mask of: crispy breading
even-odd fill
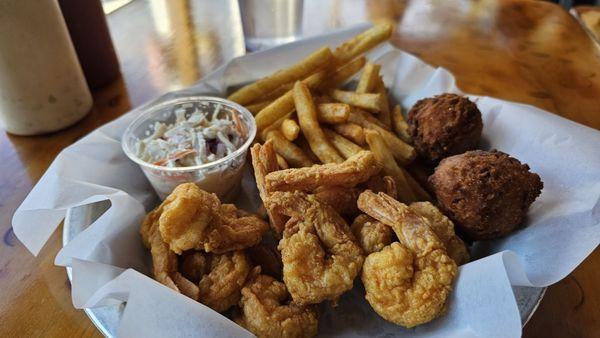
[[[163,241],[167,243],[172,251],[179,254],[187,250],[193,249],[219,253],[242,249],[257,244],[269,226],[257,216],[239,210],[232,205],[222,205],[215,194],[205,192],[192,183],[186,183],[178,186],[157,209],[162,211],[158,221],[158,228]]]
[[[377,174],[382,169],[370,151],[362,151],[339,164],[331,164],[315,165],[311,167],[282,170],[270,173],[265,176],[265,184],[266,188],[269,192],[278,191],[314,191],[317,187],[322,186],[355,187],[358,184],[366,181],[371,177]]]
[[[172,279],[177,286],[181,294],[198,301],[199,295],[199,290],[198,285],[195,284],[178,272],[174,272],[172,275]]]
[[[318,315],[314,306],[303,306],[289,302],[290,296],[284,284],[267,275],[257,275],[249,280],[242,290],[242,297],[239,303],[242,312],[233,319],[239,324],[260,338],[301,337],[313,337],[317,335],[318,323]]]
[[[415,202],[410,204],[410,209],[419,215],[426,218],[429,222],[433,231],[443,243],[446,248],[448,255],[455,261],[458,266],[469,262],[469,254],[465,244],[460,237],[455,234],[454,225],[451,220],[447,217],[437,208],[429,202]]]
[[[269,198],[267,203],[274,211],[291,217],[286,226],[283,238],[278,245],[282,254],[283,268],[283,279],[294,301],[299,304],[316,304],[325,300],[336,301],[340,295],[352,288],[354,279],[360,271],[364,258],[362,250],[351,232],[349,227],[342,217],[329,205],[320,202],[313,196],[295,190],[295,192],[275,192]]]
[[[197,252],[185,253],[180,257],[179,268],[180,273],[186,278],[194,283],[198,283],[203,275],[207,273],[209,267],[204,253],[196,251]]]
[[[279,170],[278,166],[275,151],[271,141],[267,141],[263,145],[255,144],[251,149],[251,155],[255,178],[260,197],[263,202],[267,200],[269,194],[265,185],[265,176],[270,173]],[[280,236],[283,231],[286,219],[280,215],[273,214],[270,210],[265,207],[270,223],[276,234]]]
[[[348,188],[332,186],[323,186],[317,188],[314,192],[314,196],[321,202],[329,205],[335,208],[340,215],[352,217],[358,214],[359,212],[356,201],[362,190],[362,189],[356,187]]]
[[[199,283],[199,301],[218,312],[222,312],[228,309],[239,301],[241,296],[241,290],[250,272],[251,268],[249,260],[243,251],[235,251],[222,254],[208,254],[209,272],[203,276]]]
[[[366,293],[366,298],[376,312],[385,319],[408,328],[429,322],[444,312],[446,301],[452,289],[452,284],[457,272],[457,265],[447,254],[443,244],[433,231],[428,220],[414,212],[407,206],[382,193],[377,194],[366,190],[358,199],[359,208],[370,216],[391,227],[399,240],[368,256],[363,267],[362,278]]]
[[[383,248],[391,243],[393,238],[393,233],[391,228],[367,215],[361,214],[355,218],[351,226],[351,229],[364,251],[367,255],[371,253],[381,251]]]

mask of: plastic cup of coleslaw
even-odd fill
[[[188,96],[166,100],[149,107],[128,126],[122,137],[122,147],[125,153],[130,159],[138,164],[158,195],[163,201],[179,184],[193,182],[202,189],[216,194],[223,200],[232,200],[238,190],[242,176],[248,149],[256,134],[256,125],[252,114],[242,106],[222,98],[203,96]],[[239,132],[239,138],[235,136],[228,119],[234,123],[235,131]],[[226,129],[219,130],[224,124]],[[187,154],[184,159],[180,154]],[[216,135],[214,139],[209,138]]]

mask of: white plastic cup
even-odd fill
[[[192,96],[188,97],[171,99],[150,107],[132,122],[125,131],[122,140],[122,146],[125,153],[130,159],[138,164],[160,198],[164,200],[177,186],[183,183],[194,183],[204,190],[216,194],[221,200],[228,201],[233,200],[238,190],[243,173],[247,152],[256,134],[256,124],[252,115],[247,109],[233,102],[221,98],[202,96]],[[201,103],[208,113],[225,110],[231,114],[237,114],[239,118],[247,127],[248,133],[247,140],[236,150],[227,156],[212,162],[200,165],[185,167],[168,167],[152,164],[144,161],[135,154],[135,145],[138,141],[147,137],[152,131],[152,127],[157,121],[170,124],[175,121],[175,109],[187,107],[191,103]]]

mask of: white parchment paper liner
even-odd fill
[[[513,337],[521,334],[520,316],[510,285],[547,286],[567,276],[600,243],[600,132],[530,106],[491,98],[471,96],[484,115],[483,148],[502,150],[528,164],[544,181],[544,192],[531,207],[526,227],[501,240],[476,243],[472,251],[475,261],[461,267],[446,316],[409,331],[380,319],[364,299],[364,292],[358,280],[353,291],[343,295],[338,309],[325,309],[320,321],[320,334],[324,336]],[[130,121],[143,110],[143,106],[98,129],[61,152],[13,216],[14,233],[33,254],[37,254],[64,217],[68,208],[108,199],[111,203],[110,209],[58,253],[55,263],[73,268],[73,305],[78,308],[94,307],[127,302],[117,333],[123,337],[245,336],[250,334],[216,312],[165,287],[148,277],[148,254],[141,243],[137,229],[146,210],[157,204],[155,195],[138,166],[127,158],[121,150],[120,136]],[[310,39],[234,59],[189,89],[165,95],[154,102],[175,96],[190,94],[224,95],[228,87],[253,80],[292,63],[322,45],[335,46],[365,28],[360,27]],[[373,51],[369,57],[383,64],[386,84],[390,87],[394,98],[406,108],[412,106],[418,99],[448,91],[460,93],[451,74],[442,68],[435,69],[387,44]],[[250,176],[243,181],[242,203],[250,210],[259,204]]]

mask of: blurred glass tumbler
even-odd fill
[[[8,132],[20,135],[33,135],[56,131],[71,125],[83,118],[89,111],[92,105],[92,99],[72,44],[62,15],[56,0],[31,1],[27,0],[0,0],[0,125]]]
[[[303,0],[239,0],[240,13],[242,21],[245,39],[246,49],[251,52],[260,50],[296,40],[301,34],[303,4]]]

